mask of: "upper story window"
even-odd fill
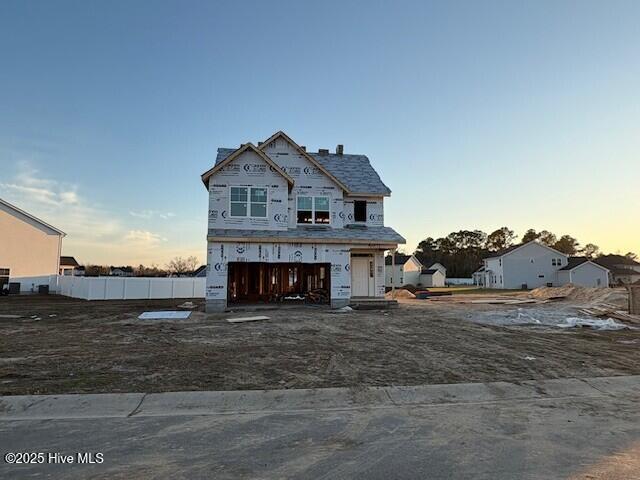
[[[297,196],[297,224],[330,224],[330,202],[329,197],[323,196]]]
[[[367,201],[360,201],[356,200],[354,203],[354,220],[357,222],[366,222],[367,218]]]
[[[230,187],[230,213],[231,217],[244,217],[267,218],[267,187]]]

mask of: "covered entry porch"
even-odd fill
[[[228,303],[276,303],[299,302],[318,304],[328,304],[330,300],[330,263],[278,263],[256,262],[229,262],[228,267]]]

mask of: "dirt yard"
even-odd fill
[[[387,311],[360,311],[338,314],[321,307],[298,307],[258,312],[271,317],[269,321],[235,324],[226,323],[225,318],[257,314],[239,313],[206,316],[202,311],[202,301],[189,320],[137,320],[142,311],[174,309],[181,301],[90,302],[55,296],[0,297],[0,395],[96,392],[146,392],[200,390],[265,389],[374,385],[404,385],[469,382],[509,381],[562,377],[640,374],[640,330],[601,331],[533,326],[500,326],[475,323],[474,318],[528,312],[526,305],[471,305],[423,300],[404,300],[398,308]],[[569,315],[573,307],[563,301],[530,308],[564,309]],[[18,314],[22,318],[5,318]]]

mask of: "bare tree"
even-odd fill
[[[198,264],[198,259],[194,256],[190,256],[186,258],[180,257],[176,257],[171,260],[166,266],[167,271],[173,274],[179,275],[193,272],[196,268]]]

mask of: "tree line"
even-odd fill
[[[161,277],[192,274],[198,268],[199,264],[198,259],[194,256],[190,256],[185,258],[181,257],[176,257],[170,260],[164,267],[159,267],[156,263],[150,266],[146,266],[141,264],[137,266],[123,266],[126,268],[131,269],[133,276],[140,277]],[[85,276],[106,276],[110,275],[112,267],[105,265],[87,264],[85,267]]]
[[[507,227],[502,227],[488,234],[480,230],[461,230],[437,239],[429,237],[419,243],[414,255],[425,265],[429,266],[436,262],[443,264],[447,269],[447,276],[454,278],[467,278],[482,265],[483,259],[516,244],[518,237],[515,232]],[[603,255],[598,246],[590,242],[582,246],[575,237],[566,234],[558,236],[547,230],[538,231],[529,228],[522,237],[519,243],[525,243],[536,240],[561,252],[572,256],[581,255],[592,259]],[[637,259],[637,254],[630,252],[625,255],[632,259]]]

